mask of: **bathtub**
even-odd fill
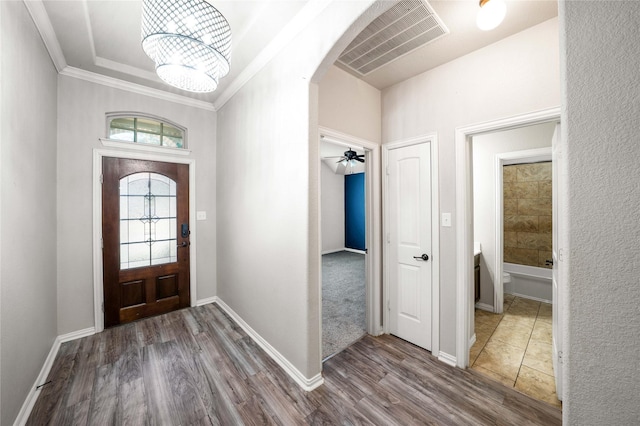
[[[503,271],[508,272],[511,276],[511,283],[504,283],[504,292],[533,300],[551,303],[552,299],[552,270],[550,269],[510,263],[503,263]]]

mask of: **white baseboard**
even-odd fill
[[[527,295],[520,294],[518,293],[510,292],[509,294],[513,295],[514,296],[531,300],[545,303],[552,304],[552,301],[547,299],[539,298]]]
[[[95,334],[95,327],[90,327],[85,329],[84,329],[58,336],[60,343],[63,343],[81,338],[90,336]]]
[[[483,303],[479,302],[475,304],[475,307],[482,310],[494,313],[495,311],[493,306]]]
[[[254,330],[232,309],[223,301],[218,298],[216,302],[264,351],[282,368],[291,377],[306,391],[311,391],[323,384],[324,380],[320,373],[311,378],[307,378],[292,364]]]
[[[442,362],[451,366],[456,367],[457,365],[457,358],[454,356],[440,351],[438,355],[438,360]]]
[[[366,251],[362,250],[353,249],[349,248],[345,248],[344,251],[360,254],[366,254]]]
[[[14,422],[14,426],[21,426],[25,425],[36,402],[41,389],[38,386],[45,383],[58,352],[61,344],[70,341],[95,334],[95,328],[91,327],[62,335],[56,337],[41,369],[16,418]]]
[[[196,306],[203,306],[209,304],[214,303],[218,300],[217,296],[215,296],[211,297],[202,299],[198,299],[196,303]]]
[[[343,247],[343,248],[327,250],[326,251],[322,251],[322,255],[335,253],[347,250]]]
[[[476,334],[474,333],[471,337],[469,341],[469,348],[471,348],[476,341]]]

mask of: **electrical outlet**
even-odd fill
[[[207,211],[197,211],[196,214],[196,220],[200,221],[201,220],[206,220],[207,217],[206,212]]]

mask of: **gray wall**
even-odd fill
[[[420,75],[383,90],[383,143],[406,139],[437,131],[439,147],[439,162],[440,212],[450,212],[455,219],[455,180],[456,166],[454,140],[456,128],[558,106],[560,102],[560,93],[557,19],[552,19]],[[451,355],[456,354],[456,281],[458,268],[456,264],[456,227],[441,227],[440,232],[440,350]]]
[[[640,65],[640,49],[638,26],[640,19],[640,1],[569,1],[560,3],[561,34],[563,65],[563,143],[566,147],[569,178],[570,281],[567,295],[568,307],[567,338],[564,343],[567,391],[563,411],[565,425],[628,425],[640,423],[640,281],[640,221],[637,216],[640,211],[640,81],[637,76]]]
[[[331,252],[345,249],[345,222],[344,175],[334,173],[332,169],[323,161],[321,165],[321,204],[322,242],[322,253]]]
[[[183,105],[93,83],[61,75],[59,79],[58,118],[58,222],[58,335],[94,326],[92,234],[92,161],[94,148],[103,148],[98,138],[106,136],[106,112],[131,111],[151,114],[165,118],[186,127],[188,131],[188,148],[193,151],[188,158],[196,158],[196,210],[207,210],[207,221],[197,221],[197,298],[201,299],[216,296],[216,247],[215,156],[216,113],[212,111]]]
[[[23,2],[3,1],[0,5],[1,121],[0,125],[1,157],[0,218],[1,240],[0,247],[1,353],[0,357],[1,425],[12,424],[38,375],[57,335],[56,320],[56,71]]]
[[[320,65],[325,71],[347,43],[335,44],[344,31],[367,7],[371,1],[332,3],[264,68],[247,83],[219,112],[217,188],[218,202],[218,296],[295,367],[307,380],[315,377],[321,369],[320,302],[320,282],[319,188],[320,166],[318,139],[318,86],[313,79]],[[322,62],[332,48],[332,60]],[[235,173],[238,164],[242,165],[243,173]],[[364,21],[353,31],[358,32],[364,25]]]
[[[381,120],[382,116],[381,103],[381,91],[335,66],[331,66],[319,83],[318,118],[320,126],[326,127],[335,130],[373,142],[381,143]]]

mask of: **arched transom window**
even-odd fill
[[[186,148],[186,130],[180,126],[158,118],[138,115],[111,114],[107,116],[107,130],[109,139],[164,147],[177,148]]]

